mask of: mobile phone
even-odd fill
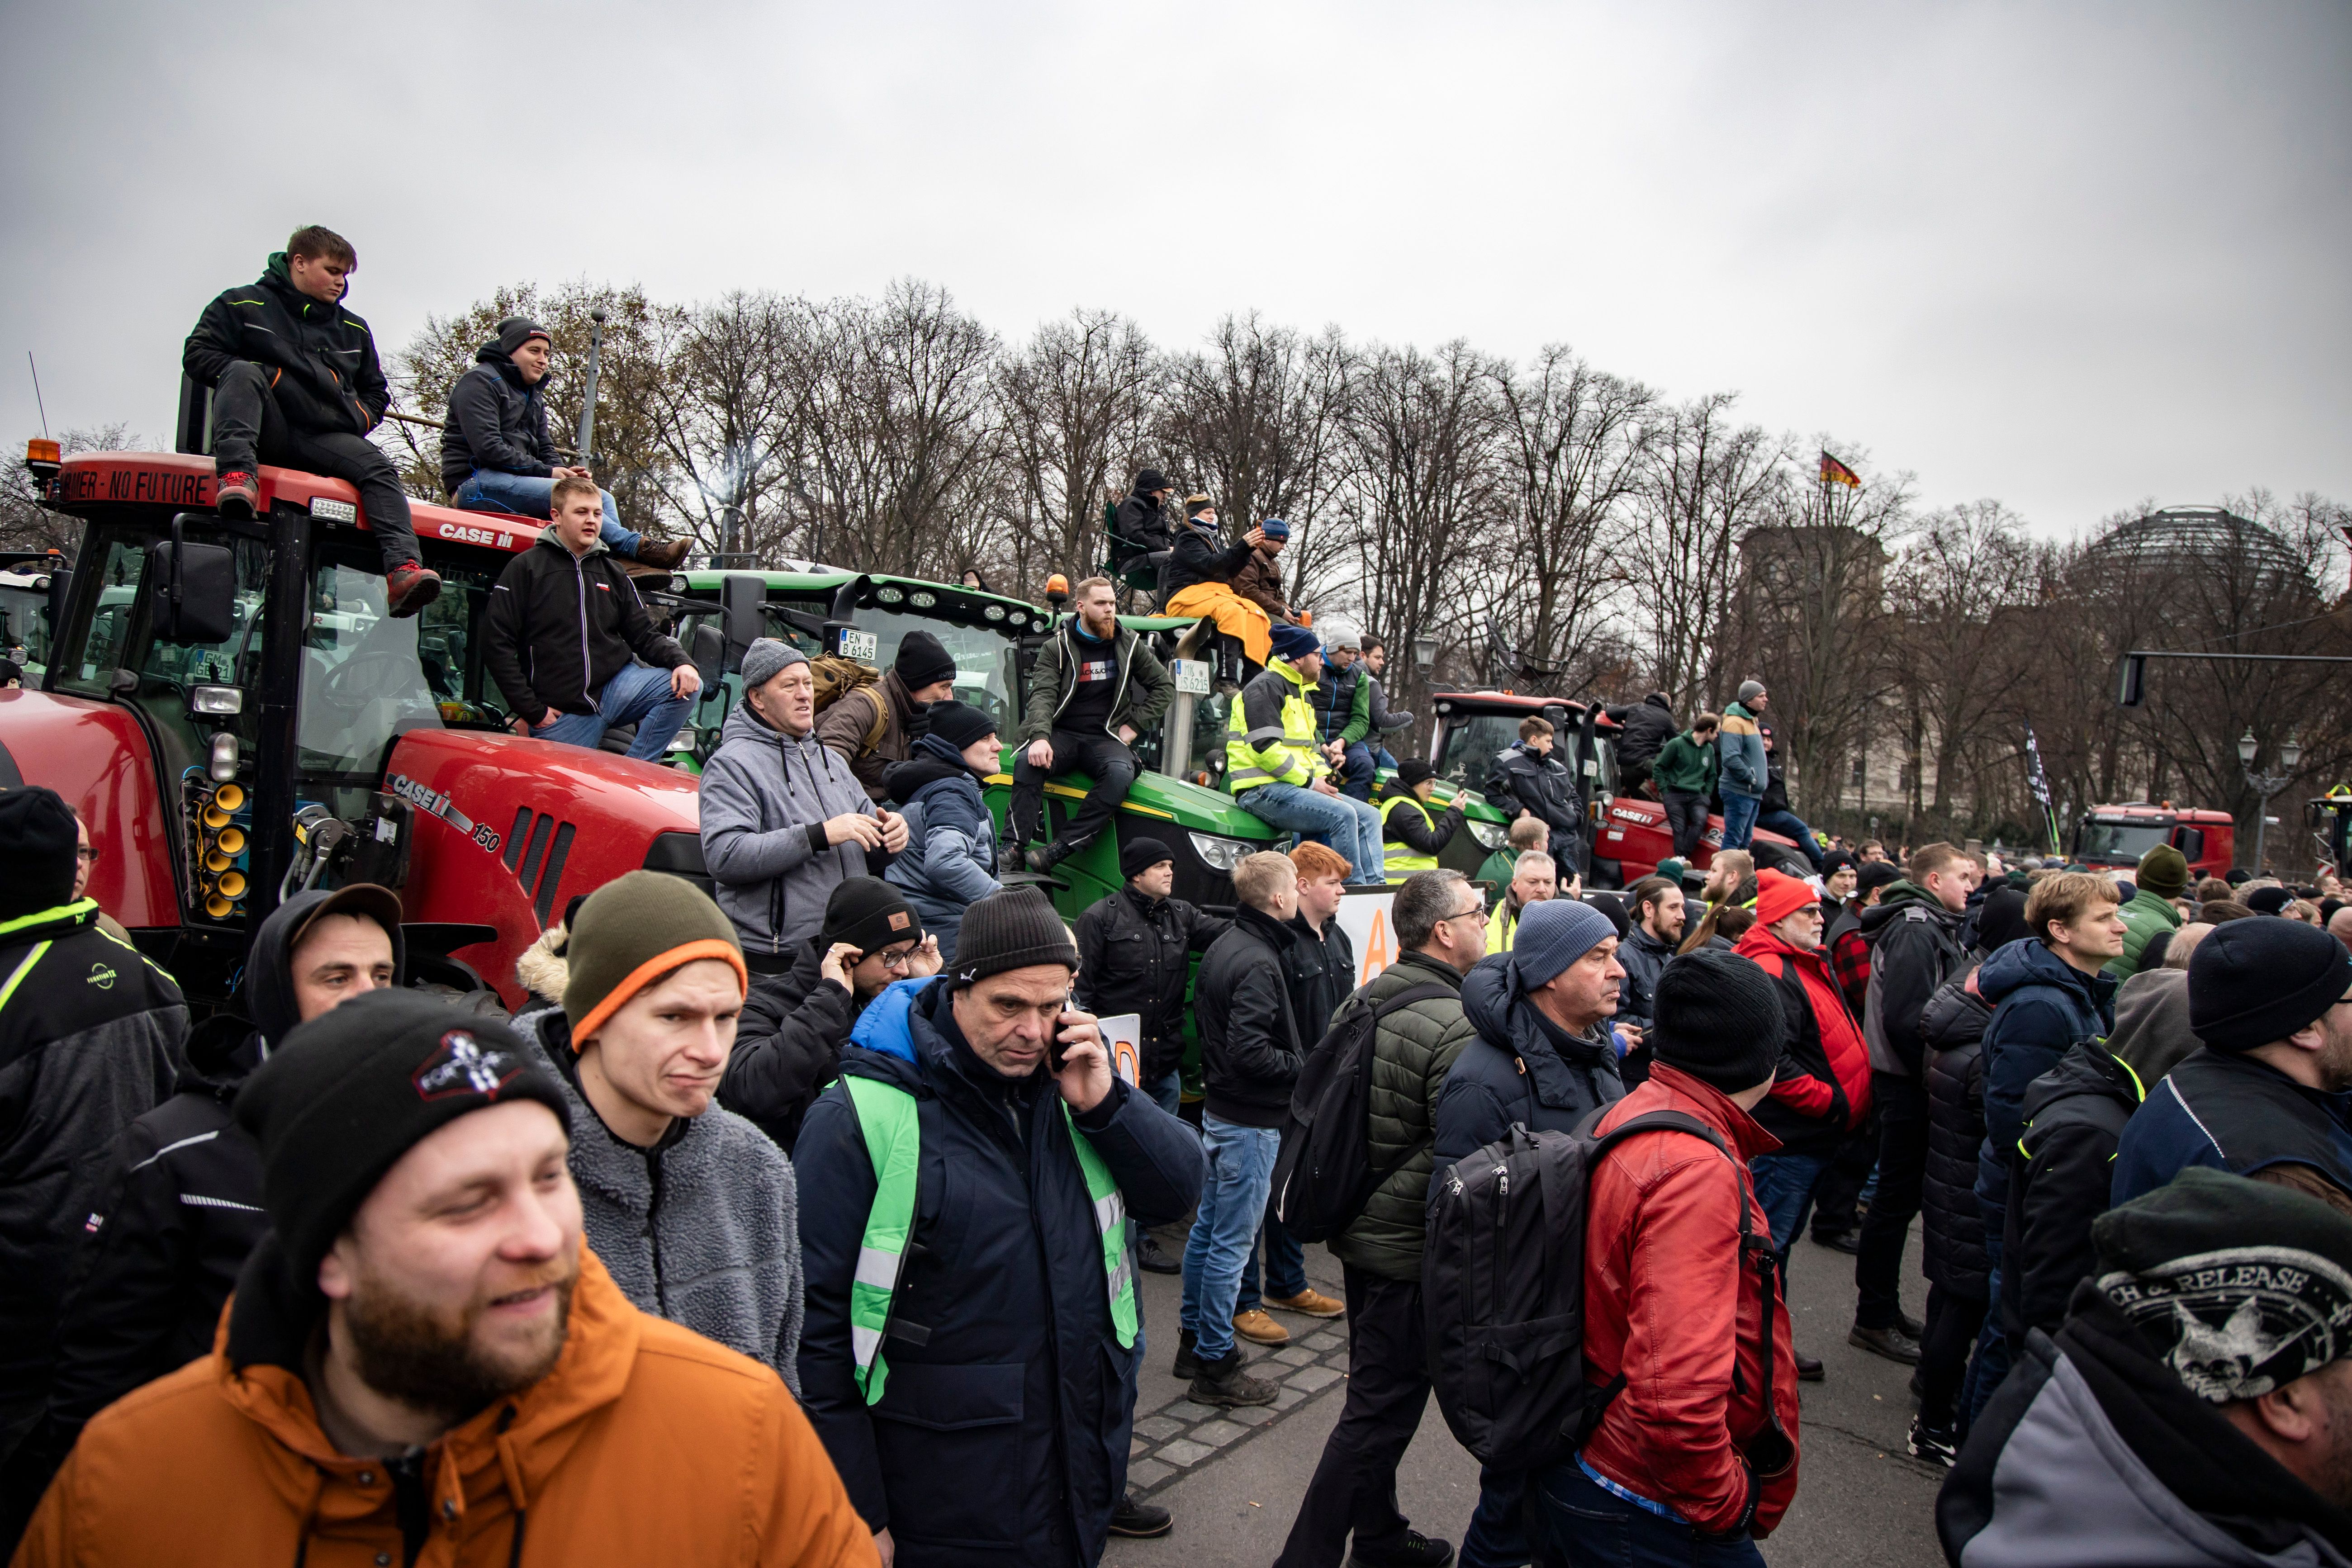
[[[1065,1066],[1059,1035],[1072,1013],[1072,998],[1066,997],[1047,1039],[1045,1058],[1049,1074],[1058,1077]]]

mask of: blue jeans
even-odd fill
[[[546,518],[551,515],[551,496],[556,479],[507,473],[494,470],[477,470],[451,497],[452,505],[461,510]],[[613,552],[634,558],[642,535],[621,528],[612,491],[603,491],[604,520],[599,537]]]
[[[1790,1247],[1803,1230],[1812,1205],[1814,1191],[1832,1163],[1827,1157],[1782,1152],[1758,1155],[1749,1163],[1757,1198],[1767,1217],[1785,1287],[1786,1268]]]
[[[1349,744],[1343,755],[1340,786],[1343,794],[1353,798],[1369,802],[1378,763],[1371,750],[1363,741]]]
[[[1580,1568],[1761,1568],[1764,1560],[1750,1535],[1707,1537],[1680,1520],[1658,1515],[1601,1487],[1571,1458],[1543,1474],[1537,1482],[1545,1525],[1560,1554]]]
[[[1368,802],[1343,795],[1326,795],[1301,786],[1272,783],[1248,787],[1234,797],[1238,805],[1273,827],[1300,833],[1307,839],[1328,847],[1350,862],[1349,880],[1358,885],[1386,886],[1382,825],[1378,812]]]
[[[1259,1247],[1262,1243],[1265,1255],[1265,1289],[1278,1299],[1295,1299],[1307,1289],[1303,1245],[1288,1233],[1273,1213],[1270,1199],[1259,1230],[1244,1262],[1237,1298],[1236,1313],[1255,1310],[1264,1304],[1260,1285]]]
[[[1141,1084],[1142,1091],[1161,1109],[1172,1116],[1181,1115],[1181,1069],[1172,1069],[1162,1077]]]
[[[531,731],[532,738],[591,749],[598,747],[607,729],[633,722],[638,727],[627,756],[652,762],[664,754],[699,696],[681,698],[671,695],[671,671],[633,663],[615,673],[599,696],[599,711],[593,715],[560,714],[552,725]]]
[[[1790,811],[1783,809],[1758,815],[1753,826],[1781,834],[1795,840],[1801,852],[1807,857],[1816,873],[1821,872],[1823,865],[1823,856],[1809,826]]]
[[[1280,1141],[1279,1130],[1240,1126],[1206,1114],[1202,1121],[1207,1167],[1195,1221],[1184,1248],[1181,1326],[1197,1335],[1197,1356],[1204,1363],[1222,1359],[1234,1348],[1234,1324],[1243,1258],[1252,1248],[1265,1211]]]
[[[1394,755],[1383,746],[1378,746],[1373,749],[1373,755],[1378,767],[1387,769],[1392,772],[1399,766],[1398,761]]]
[[[1524,1508],[1528,1471],[1481,1466],[1479,1499],[1474,1515],[1465,1531],[1458,1557],[1460,1568],[1519,1568],[1529,1562],[1533,1552],[1527,1536]]]
[[[1749,797],[1727,792],[1722,794],[1724,825],[1721,844],[1723,849],[1748,849],[1760,810],[1760,797]]]

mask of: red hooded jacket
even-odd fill
[[[1834,1153],[1846,1134],[1862,1123],[1871,1108],[1871,1073],[1866,1042],[1820,949],[1798,949],[1759,922],[1741,936],[1734,951],[1756,963],[1777,980],[1788,1016],[1790,1037],[1776,1083],[1755,1117],[1788,1152],[1823,1155]]]
[[[1737,1160],[1687,1132],[1639,1133],[1608,1152],[1589,1176],[1584,1352],[1595,1385],[1622,1373],[1627,1380],[1580,1454],[1587,1466],[1642,1498],[1667,1505],[1702,1531],[1725,1532],[1736,1528],[1753,1500],[1752,1534],[1764,1537],[1777,1525],[1797,1490],[1798,1464],[1759,1482],[1742,1453],[1768,1424],[1763,1401],[1762,1282],[1739,1256],[1739,1207],[1744,1202],[1755,1235],[1769,1233],[1744,1163],[1778,1147],[1773,1138],[1719,1090],[1661,1063],[1646,1081],[1608,1109],[1596,1128],[1602,1133],[1643,1112],[1671,1109],[1715,1127]],[[1773,1406],[1792,1446],[1799,1436],[1799,1402],[1790,1321],[1777,1289],[1771,1343]]]

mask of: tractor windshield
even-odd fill
[[[14,574],[0,574],[0,657],[16,663],[24,670],[26,685],[36,684],[48,659],[47,595],[46,587],[34,587],[23,578],[10,579]]]
[[[2149,850],[2168,842],[2169,826],[2160,823],[2135,823],[2098,817],[2085,817],[2082,823],[2077,839],[2076,858],[2083,861],[2107,864],[2134,864]]]
[[[1525,716],[1523,712],[1475,714],[1447,723],[1442,753],[1434,763],[1439,776],[1465,788],[1483,789],[1496,756],[1518,742],[1518,725]]]
[[[493,708],[467,700],[467,671],[476,664],[473,630],[494,580],[488,572],[439,563],[445,584],[438,597],[414,619],[393,619],[386,615],[384,582],[373,550],[322,549],[313,565],[298,731],[299,764],[304,773],[369,774],[380,771],[389,743],[408,730],[499,723],[503,719]]]
[[[856,628],[876,637],[871,661],[877,669],[889,670],[904,636],[919,628],[937,637],[956,664],[955,699],[989,713],[996,721],[1001,740],[1010,744],[1020,718],[1014,699],[1015,642],[1009,635],[992,628],[971,626],[876,606],[858,609]]]

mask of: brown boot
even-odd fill
[[[1198,1369],[1188,1390],[1190,1397],[1200,1404],[1227,1407],[1272,1405],[1276,1397],[1278,1385],[1244,1372],[1242,1354],[1236,1345],[1217,1362],[1195,1357]]]
[[[634,556],[639,563],[666,571],[675,571],[685,561],[690,548],[690,541],[684,539],[656,541],[641,539]]]
[[[1239,1337],[1258,1344],[1276,1345],[1288,1344],[1290,1337],[1288,1331],[1262,1310],[1253,1309],[1237,1314],[1234,1320],[1234,1330]]]

